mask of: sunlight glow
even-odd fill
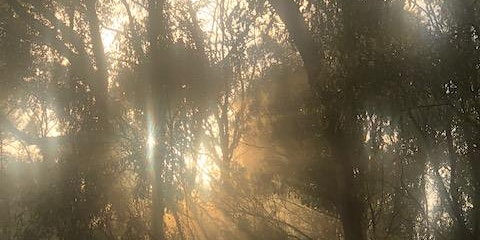
[[[153,148],[155,144],[155,140],[153,136],[153,134],[150,134],[147,138],[147,147],[149,148]]]
[[[435,208],[439,206],[440,206],[441,202],[440,201],[440,194],[437,188],[437,184],[435,181],[434,170],[430,163],[427,163],[426,167],[425,182],[425,191],[426,195],[425,204],[427,208],[428,212],[427,213],[428,218],[433,218],[435,213]]]
[[[210,187],[211,181],[212,180],[210,175],[209,172],[210,168],[210,164],[208,160],[208,157],[204,154],[200,154],[198,159],[197,162],[197,170],[199,171],[197,177],[197,181],[203,187]]]
[[[155,129],[153,123],[153,122],[149,117],[147,121],[147,128],[146,147],[146,154],[149,165],[151,166],[152,163],[154,159],[153,160],[154,154],[154,150],[156,143],[155,132],[154,134]]]
[[[217,8],[216,4],[213,2],[209,2],[202,7],[196,12],[198,16],[196,16],[203,31],[206,32],[212,31],[215,26],[215,21],[214,16],[215,18],[215,12]],[[198,3],[202,1],[200,0],[191,0],[193,4],[197,4]]]
[[[48,121],[47,119],[46,129],[46,136],[49,137],[57,137],[61,135],[58,118],[55,116],[55,112],[53,110],[49,109],[47,109],[46,114]]]
[[[106,29],[102,29],[101,32],[102,41],[106,52],[109,52],[113,50],[113,45],[116,35],[116,34],[114,31]]]
[[[119,5],[114,8],[114,14],[108,19],[109,23],[103,23],[109,25],[105,26],[102,26],[101,30],[101,36],[105,52],[110,53],[114,51],[118,44],[117,35],[122,33],[125,29],[125,25],[127,24],[128,20],[128,16],[125,14],[123,14],[123,5]]]
[[[197,159],[195,163],[195,165],[197,172],[196,179],[196,183],[204,190],[210,190],[211,188],[212,181],[219,178],[219,174],[220,170],[218,166],[212,158],[205,152],[205,147],[204,149],[203,144],[200,148],[200,152]]]

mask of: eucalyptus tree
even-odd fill
[[[0,238],[13,239],[194,239],[198,238],[279,239],[478,239],[480,228],[478,141],[479,128],[478,103],[478,9],[477,1],[349,1],[271,0],[214,1],[166,0],[44,0],[4,0],[0,5],[0,213]]]
[[[205,75],[195,80],[195,74],[203,72],[208,63],[197,50],[180,44],[169,30],[179,26],[170,26],[167,17],[173,8],[166,10],[165,1],[145,1],[146,18],[144,36],[139,36],[133,29],[124,41],[130,41],[136,55],[126,59],[137,69],[129,83],[144,92],[127,91],[121,83],[111,76],[111,59],[104,46],[101,29],[119,5],[108,2],[84,1],[50,1],[43,3],[36,1],[13,1],[8,1],[4,10],[11,13],[21,26],[28,30],[25,39],[38,60],[40,52],[44,58],[53,59],[50,63],[54,68],[40,70],[45,73],[46,83],[41,82],[38,74],[32,79],[39,84],[50,87],[45,100],[53,110],[59,124],[59,137],[41,136],[34,132],[24,132],[11,122],[2,125],[19,140],[39,147],[42,153],[40,157],[53,173],[52,179],[42,191],[51,193],[41,201],[37,201],[28,213],[29,217],[22,220],[29,222],[21,234],[30,235],[35,233],[38,237],[85,238],[113,237],[120,232],[110,230],[119,226],[112,221],[115,217],[128,215],[130,206],[128,196],[118,196],[121,185],[114,182],[124,179],[124,171],[132,168],[137,174],[148,173],[148,167],[152,168],[152,173],[142,175],[153,187],[152,225],[150,230],[137,233],[136,237],[150,233],[158,239],[165,238],[163,217],[166,208],[173,209],[178,200],[182,186],[180,182],[185,180],[185,155],[190,151],[189,142],[198,128],[208,94]],[[143,124],[133,117],[140,115],[145,116],[146,136],[137,136],[143,132],[130,129]],[[142,25],[132,17],[128,1],[123,1],[130,18],[130,26],[138,30]],[[143,94],[147,97],[140,102],[128,97],[134,94]],[[47,147],[61,150],[55,154],[46,155]],[[140,149],[144,149],[147,141],[151,147],[142,153],[133,147],[140,145]],[[130,228],[130,221],[127,216],[127,228],[139,231],[139,227]],[[6,121],[11,117],[2,112],[2,119]],[[130,102],[140,108],[128,108]],[[26,68],[17,71],[27,72],[31,69]],[[129,155],[122,150],[132,150]],[[199,57],[191,59],[191,54]],[[141,78],[144,82],[134,81]],[[134,144],[124,148],[125,144]]]
[[[370,133],[365,131],[369,119],[375,119],[376,124],[391,123],[394,130],[400,118],[405,118],[403,111],[417,104],[416,92],[407,92],[420,90],[421,83],[430,80],[424,77],[432,69],[427,66],[415,72],[411,70],[415,63],[428,64],[428,47],[412,45],[425,43],[429,39],[405,37],[401,34],[408,32],[416,34],[427,29],[423,24],[413,24],[414,15],[404,9],[404,3],[400,1],[347,3],[343,1],[325,2],[301,1],[301,9],[295,1],[269,1],[270,4],[284,23],[293,44],[301,56],[312,95],[295,107],[299,109],[296,115],[305,119],[306,123],[295,126],[308,129],[300,131],[308,134],[298,139],[312,138],[313,144],[305,152],[318,152],[310,157],[314,163],[306,166],[312,173],[312,178],[298,181],[303,184],[310,183],[305,195],[307,203],[315,205],[321,202],[324,208],[331,209],[338,214],[343,225],[345,239],[366,239],[377,235],[376,230],[377,216],[367,216],[368,211],[373,214],[372,203],[372,178],[378,176],[386,176],[374,170],[374,166],[371,160],[375,153],[368,148],[365,140]],[[420,87],[404,84],[416,80],[420,82]],[[411,233],[403,236],[414,236],[415,224],[410,224]],[[422,170],[412,177],[412,182],[423,174]],[[425,166],[425,162],[421,157],[417,166]],[[330,184],[327,179],[334,179],[335,185]],[[300,170],[299,174],[305,177],[305,170]],[[377,144],[387,145],[384,139]],[[388,126],[379,128],[388,130]],[[422,191],[422,186],[416,186]]]

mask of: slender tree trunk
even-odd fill
[[[164,216],[165,212],[164,197],[161,191],[159,181],[160,183],[159,177],[153,177],[154,184],[153,182],[152,203],[152,217],[151,230],[154,240],[161,240],[165,239],[164,228]],[[155,176],[160,174],[154,172]]]
[[[480,240],[480,160],[479,162],[480,156],[480,150],[478,146],[478,137],[475,133],[471,132],[477,130],[473,128],[474,129],[469,129],[465,132],[467,140],[467,154],[468,160],[471,166],[473,187],[474,188],[474,192],[472,197],[473,201],[472,217],[473,235],[475,239]]]

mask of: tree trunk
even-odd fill
[[[349,134],[347,139],[343,129],[335,129],[332,131],[331,127],[330,129],[327,136],[331,145],[333,156],[337,162],[337,169],[336,178],[338,190],[337,205],[339,209],[339,213],[343,228],[345,240],[362,240],[366,239],[366,230],[364,226],[364,205],[359,187],[359,183],[358,179],[361,173],[361,169],[356,166],[355,162],[359,162],[362,154],[356,154],[357,150],[359,150],[353,135],[356,134]]]
[[[450,202],[453,214],[456,220],[458,234],[464,239],[474,239],[471,233],[467,227],[465,221],[464,215],[461,204],[461,194],[458,187],[456,179],[457,179],[457,159],[452,137],[451,130],[452,132],[452,127],[449,122],[449,126],[446,130],[446,136],[448,152],[448,157],[450,161],[450,192],[451,202]]]
[[[466,134],[467,144],[467,156],[470,166],[471,164],[472,178],[474,192],[472,197],[473,201],[472,217],[473,235],[475,239],[480,240],[480,160],[479,162],[480,156],[480,150],[478,146],[478,136],[474,132],[478,131],[474,128],[468,129],[465,134]]]
[[[366,239],[365,233],[361,223],[362,218],[361,209],[362,208],[354,198],[350,196],[345,199],[344,198],[343,207],[340,218],[341,218],[342,224],[345,240],[361,240]]]
[[[363,211],[364,207],[362,201],[356,182],[354,160],[355,154],[349,154],[355,152],[355,148],[349,148],[344,145],[354,147],[356,144],[354,136],[345,136],[345,131],[341,129],[335,129],[334,125],[336,124],[337,116],[343,110],[331,109],[328,119],[331,125],[327,138],[333,151],[333,155],[338,163],[337,173],[338,195],[337,197],[338,201],[339,213],[342,223],[346,240],[361,240],[366,239],[366,232],[363,226]],[[298,50],[304,63],[304,67],[307,73],[310,86],[316,93],[320,85],[321,69],[323,58],[321,48],[322,47],[315,43],[314,39],[306,24],[297,4],[292,0],[271,0],[270,3],[282,20],[290,34],[290,38]],[[356,121],[352,117],[351,121]],[[349,139],[354,138],[353,142]],[[354,122],[349,123],[354,124]]]
[[[150,44],[148,53],[149,59],[148,69],[149,75],[149,82],[147,92],[147,101],[146,110],[152,116],[150,120],[158,128],[152,127],[151,131],[156,131],[157,139],[164,139],[166,129],[166,112],[168,101],[165,87],[166,83],[165,65],[166,59],[160,58],[166,46],[164,41],[166,37],[165,26],[165,20],[163,14],[164,10],[165,0],[150,0],[148,3],[148,40]],[[154,240],[165,240],[164,223],[164,218],[166,206],[163,180],[161,177],[165,155],[164,142],[159,140],[151,160],[153,164],[152,189],[153,189],[152,198],[152,221],[151,230]],[[161,101],[152,102],[153,96],[158,96]],[[167,55],[163,54],[163,58]],[[159,86],[154,88],[153,86]]]
[[[313,88],[317,87],[320,76],[321,66],[323,59],[321,50],[319,45],[315,43],[313,37],[307,26],[301,13],[296,3],[292,0],[271,0],[270,3],[285,24],[290,36],[290,38],[295,45],[301,56],[308,75],[309,84]]]

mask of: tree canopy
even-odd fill
[[[0,239],[94,240],[245,239],[343,239],[347,240],[414,239],[452,239],[480,240],[480,1],[473,0],[161,0],[0,0]]]

